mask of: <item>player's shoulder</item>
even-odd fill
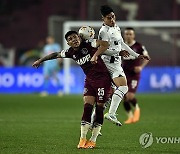
[[[141,52],[145,52],[142,54],[146,55],[148,54],[148,53],[145,46],[141,44],[141,43],[136,41],[134,45],[135,49],[136,48]]]
[[[121,31],[121,29],[117,24],[113,27],[116,29],[120,31]]]
[[[62,50],[60,53],[61,55],[61,57],[66,58],[64,57],[71,58],[72,58],[75,53],[76,53],[74,49],[71,47],[70,48]]]
[[[109,27],[103,24],[100,29],[99,32],[103,32],[101,33],[105,32],[105,33],[109,31]]]
[[[137,40],[134,44],[134,45],[141,46],[143,45],[139,42]]]
[[[135,47],[144,49],[145,48],[144,45],[143,45],[139,42],[136,41],[133,46],[135,46]]]

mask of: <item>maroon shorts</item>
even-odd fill
[[[105,103],[107,101],[109,94],[109,93],[111,86],[111,80],[110,76],[106,75],[108,76],[103,76],[103,78],[96,80],[98,79],[92,80],[87,79],[85,80],[84,91],[84,96],[94,96],[96,98],[96,102],[101,103]]]
[[[128,86],[128,92],[130,92],[135,93],[138,87],[140,78],[140,75],[131,75],[126,73],[127,82]]]

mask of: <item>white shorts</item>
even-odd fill
[[[121,65],[121,63],[110,63],[106,61],[103,60],[110,74],[112,79],[114,79],[114,78],[122,76],[126,78],[125,74]]]

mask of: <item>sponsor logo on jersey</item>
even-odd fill
[[[88,56],[87,54],[84,58],[83,56],[82,58],[77,60],[76,62],[80,65],[82,65],[89,61],[90,61],[91,57],[89,53]]]
[[[87,54],[88,52],[89,51],[85,48],[84,48],[80,51],[82,51],[82,54]]]

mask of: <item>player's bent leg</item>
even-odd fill
[[[104,118],[109,120],[116,124],[117,126],[121,126],[122,124],[118,121],[116,116],[116,112],[120,103],[124,96],[127,92],[128,91],[127,82],[125,77],[116,77],[118,78],[114,78],[113,80],[117,87],[118,87],[113,94],[111,104],[109,110],[109,112],[104,115]]]

